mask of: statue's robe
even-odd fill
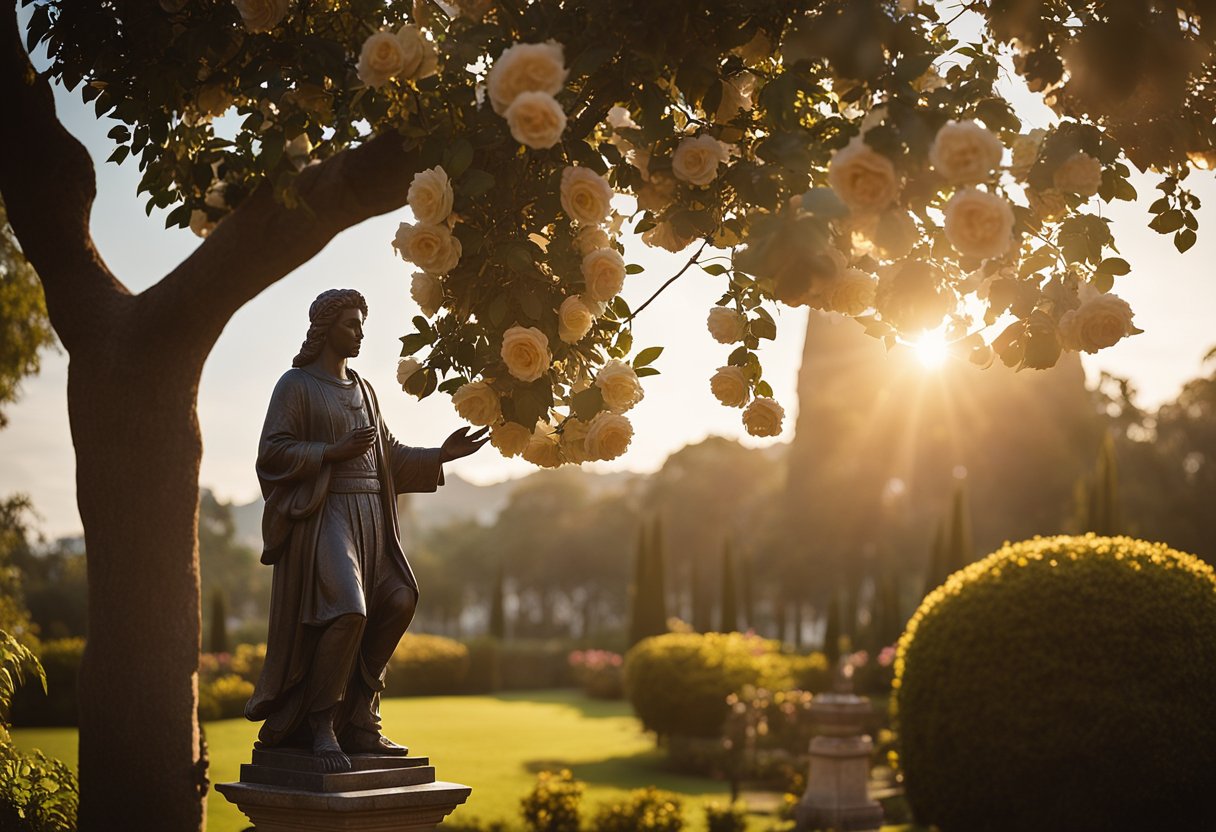
[[[256,470],[266,503],[263,518],[263,563],[275,565],[265,664],[245,713],[251,721],[266,720],[260,739],[272,745],[286,740],[302,726],[309,700],[307,684],[316,644],[327,623],[349,613],[375,616],[374,602],[377,591],[404,584],[417,593],[417,582],[399,541],[396,494],[411,492],[433,492],[444,481],[439,448],[412,448],[399,443],[383,423],[372,387],[349,370],[350,385],[297,367],[283,374],[272,395],[260,441]],[[372,423],[377,427],[377,440],[367,454],[354,460],[334,463],[323,462],[324,450],[352,429]],[[383,688],[383,668],[369,668],[356,659],[355,672],[374,694]]]

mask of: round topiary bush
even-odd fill
[[[945,832],[1069,832],[1216,828],[1210,789],[1216,778],[1216,578],[1210,565],[1158,543],[1090,536],[1037,539],[1010,545],[955,574],[922,602],[899,644],[893,704],[908,800],[920,824],[934,823]]]

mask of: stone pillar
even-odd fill
[[[427,758],[364,754],[351,754],[352,772],[328,773],[320,771],[311,752],[284,749],[266,750],[254,749],[251,763],[242,765],[240,782],[217,784],[216,789],[243,812],[260,832],[429,832],[470,795],[470,787],[437,780]]]
[[[869,700],[851,693],[837,692],[820,694],[813,699],[811,707],[812,717],[822,733],[811,740],[810,748],[811,759],[806,790],[796,809],[797,832],[818,829],[829,829],[841,832],[877,832],[882,825],[883,811],[878,803],[869,799],[868,787],[872,740],[863,733],[865,721],[873,710]]]

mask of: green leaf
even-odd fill
[[[1174,236],[1174,244],[1176,248],[1180,253],[1184,253],[1190,249],[1196,242],[1197,236],[1194,230],[1188,228],[1180,231]]]
[[[773,392],[770,385],[766,381],[760,380],[755,384],[755,392],[757,396],[773,398]]]
[[[481,196],[491,190],[496,183],[495,177],[487,171],[475,169],[470,169],[463,176],[457,189],[460,194],[471,197]]]
[[[445,381],[438,385],[438,391],[442,393],[452,393],[468,382],[466,378],[462,376],[460,377],[452,378]]]
[[[731,353],[728,359],[728,365],[733,366],[746,366],[750,354],[746,347],[740,347]]]
[[[625,268],[626,274],[631,275],[642,273],[645,269],[641,265],[635,264],[627,264]]]
[[[638,378],[661,374],[657,368],[651,367],[643,367],[635,371]]]
[[[1130,265],[1126,260],[1116,257],[1104,259],[1098,266],[1097,272],[1114,276],[1119,276],[1128,274],[1131,269]]]
[[[574,395],[570,401],[577,417],[581,420],[588,421],[596,415],[602,409],[603,403],[602,390],[598,387],[593,385]]]
[[[1182,210],[1172,209],[1158,215],[1149,223],[1149,227],[1153,230],[1161,234],[1165,234],[1173,232],[1183,227],[1185,220]]]
[[[757,318],[750,322],[749,327],[752,334],[761,339],[774,340],[777,334],[776,327],[773,321],[762,318]]]
[[[461,138],[453,143],[444,155],[443,167],[448,176],[453,179],[460,177],[471,165],[474,153],[472,146],[466,139]]]
[[[121,145],[114,150],[112,154],[108,157],[107,162],[114,162],[117,164],[121,164],[127,157],[130,151],[129,147],[125,145]]]
[[[401,337],[402,347],[401,357],[406,357],[413,354],[430,343],[430,339],[426,336],[419,333],[414,333]]]
[[[1170,201],[1168,197],[1164,196],[1155,200],[1149,208],[1149,212],[1155,214],[1159,214],[1169,209],[1170,205]]]
[[[631,351],[632,347],[633,338],[631,330],[627,329],[622,329],[618,335],[614,346],[624,355]]]
[[[660,346],[645,348],[636,356],[633,362],[634,369],[645,367],[657,359],[662,353],[664,348]]]
[[[719,263],[711,263],[702,266],[702,270],[706,273],[713,276],[718,276],[726,273],[727,269],[725,266]]]

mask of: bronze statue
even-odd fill
[[[383,425],[372,386],[347,367],[347,360],[359,354],[367,305],[356,290],[329,290],[318,296],[309,309],[310,328],[299,354],[274,388],[260,441],[256,470],[266,502],[263,515],[264,563],[275,565],[265,666],[245,711],[248,720],[263,720],[258,747],[310,747],[325,771],[350,771],[349,753],[407,754],[407,749],[385,738],[380,731],[379,702],[387,663],[414,615],[418,596],[416,580],[399,542],[396,494],[435,491],[443,482],[442,463],[470,455],[486,442],[485,429],[472,433],[466,427],[453,432],[439,449],[402,446]]]

